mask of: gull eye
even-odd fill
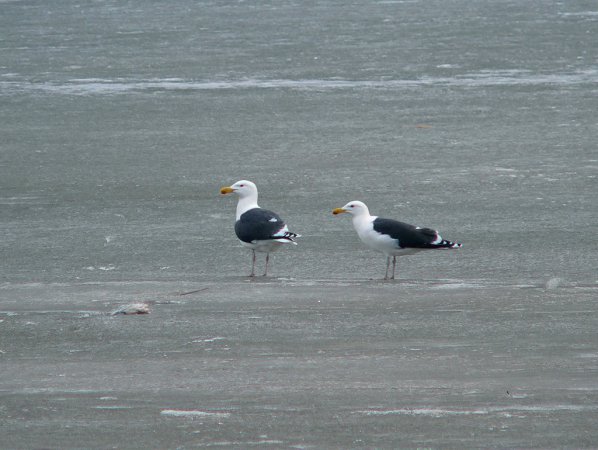
[[[244,187],[246,185],[242,184],[241,183],[240,187]]]
[[[348,207],[353,208],[354,208],[355,205],[351,205]]]

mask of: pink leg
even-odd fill
[[[256,259],[255,250],[252,250],[252,265],[251,272],[249,276],[252,277],[256,276],[255,275],[254,268],[255,270],[255,263]]]
[[[269,253],[267,253],[266,256],[265,271],[263,275],[263,276],[267,276],[268,265],[269,261]]]
[[[387,259],[386,271],[384,279],[386,280],[390,279],[388,278],[388,274],[390,263],[390,256],[388,256]]]

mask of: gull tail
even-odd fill
[[[429,229],[424,229],[430,236],[434,236],[436,238],[429,243],[429,248],[438,249],[456,249],[462,247],[462,243],[453,242],[442,238],[440,234],[437,231]]]
[[[432,243],[434,248],[441,248],[454,249],[461,248],[463,244],[443,239],[439,236],[438,242],[436,242]]]
[[[297,246],[297,242],[295,240],[295,238],[301,237],[301,235],[288,231],[286,231],[283,236],[279,237],[280,238],[275,239],[275,241],[283,243],[291,243]]]

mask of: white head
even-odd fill
[[[223,194],[236,193],[241,198],[255,196],[256,201],[258,192],[256,186],[253,182],[246,180],[240,180],[230,186],[220,188],[220,193]]]
[[[252,182],[247,180],[240,180],[230,186],[220,188],[220,193],[224,195],[226,194],[235,193],[239,196],[239,198],[236,210],[236,219],[238,220],[243,213],[251,209],[260,207],[257,203],[258,197],[258,193],[256,185]]]
[[[336,215],[344,213],[348,213],[355,217],[356,216],[361,216],[365,215],[369,216],[369,210],[367,206],[363,202],[359,201],[351,201],[344,206],[340,208],[336,208],[333,210],[333,214]]]

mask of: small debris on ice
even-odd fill
[[[133,304],[124,305],[111,312],[111,315],[117,315],[121,314],[126,315],[145,314],[149,314],[150,310],[149,305],[145,303],[131,303]]]
[[[550,290],[556,289],[562,285],[564,281],[562,278],[556,277],[554,277],[550,279],[545,283],[545,289]]]

